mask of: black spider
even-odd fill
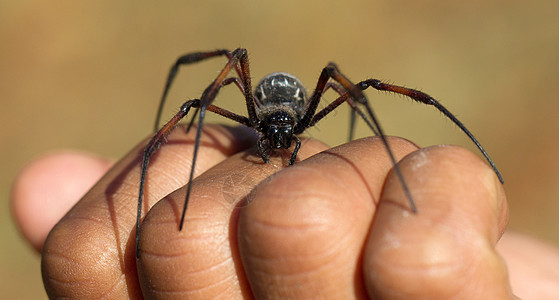
[[[413,199],[375,115],[362,91],[370,87],[383,91],[387,91],[407,96],[419,102],[434,106],[449,118],[467,134],[487,160],[499,178],[503,182],[502,176],[482,146],[460,121],[436,100],[421,91],[385,83],[375,79],[368,79],[355,85],[341,73],[334,63],[330,63],[323,69],[313,92],[308,99],[303,84],[295,77],[287,73],[273,73],[266,76],[260,81],[253,92],[252,87],[247,53],[246,49],[238,48],[232,52],[225,50],[192,53],[180,56],[170,70],[163,93],[155,124],[156,133],[147,145],[144,151],[138,201],[136,232],[136,256],[139,257],[139,239],[143,193],[150,156],[164,143],[166,137],[187,114],[192,107],[197,109],[190,126],[199,113],[192,164],[185,202],[179,227],[180,231],[183,225],[187,206],[191,190],[191,186],[206,110],[210,111],[254,129],[262,135],[257,144],[258,151],[264,162],[269,162],[269,151],[282,148],[287,150],[295,142],[295,146],[289,162],[289,166],[295,162],[301,143],[297,136],[315,124],[343,103],[347,103],[353,108],[350,129],[350,139],[353,134],[354,122],[357,114],[361,117],[372,131],[382,139],[404,191],[407,196],[412,212],[418,212]],[[205,90],[200,98],[185,102],[175,116],[160,129],[158,129],[161,115],[168,91],[177,73],[179,66],[194,63],[217,56],[226,56],[229,60],[217,77]],[[221,87],[235,83],[244,95],[249,117],[239,115],[212,104]],[[321,97],[328,89],[332,89],[341,96],[320,111],[316,112]],[[237,77],[227,77],[231,70],[235,70]],[[360,106],[366,110],[361,110]]]

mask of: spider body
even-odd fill
[[[307,100],[305,88],[298,78],[288,73],[279,72],[277,73],[272,73],[264,77],[257,85],[254,92],[256,107],[256,111],[259,121],[257,129],[262,135],[258,142],[258,149],[263,161],[267,163],[269,160],[268,149],[287,149],[291,147],[294,140],[296,145],[289,163],[292,166],[296,158],[298,149],[300,148],[300,140],[294,135],[300,132],[293,132],[297,125],[301,120],[304,109],[304,105]]]
[[[401,86],[385,83],[376,79],[369,79],[353,84],[332,62],[323,68],[312,94],[308,97],[304,86],[295,76],[282,72],[272,73],[266,76],[252,89],[247,50],[239,48],[233,51],[221,49],[213,51],[189,53],[178,58],[169,73],[160,103],[155,125],[155,134],[145,148],[143,158],[138,200],[136,231],[136,256],[139,257],[139,242],[143,195],[150,157],[165,141],[167,136],[188,113],[193,106],[199,114],[191,169],[179,229],[182,229],[190,193],[205,115],[207,110],[255,129],[261,136],[257,143],[258,151],[264,162],[269,162],[269,152],[275,149],[288,149],[295,143],[294,149],[288,164],[293,165],[302,142],[296,136],[313,126],[343,103],[347,103],[352,109],[352,117],[350,125],[350,138],[356,116],[360,117],[376,136],[380,137],[393,164],[393,170],[400,182],[408,200],[411,211],[416,214],[417,209],[411,193],[401,172],[383,131],[363,91],[371,87],[380,91],[385,91],[406,96],[418,102],[433,106],[454,122],[475,144],[492,167],[502,183],[502,176],[482,146],[468,129],[451,113],[435,99],[423,92]],[[159,123],[166,97],[180,66],[194,63],[218,56],[225,56],[228,60],[213,82],[205,89],[200,98],[186,101],[172,119],[159,129]],[[231,84],[235,84],[244,96],[248,116],[239,115],[212,104],[221,88]],[[339,97],[317,112],[318,105],[324,93],[331,89],[337,93]],[[231,71],[237,75],[230,77]]]

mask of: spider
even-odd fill
[[[178,230],[182,230],[190,193],[205,115],[207,110],[256,130],[260,135],[257,145],[258,153],[266,164],[269,160],[269,152],[275,149],[287,149],[296,144],[287,165],[294,165],[301,143],[297,136],[315,124],[343,103],[349,104],[352,109],[350,125],[350,139],[352,138],[356,115],[360,116],[375,135],[380,137],[392,162],[394,171],[399,179],[413,213],[417,213],[417,207],[389,146],[385,135],[371,107],[362,91],[370,87],[382,91],[386,91],[406,96],[416,101],[433,106],[454,122],[460,129],[466,133],[487,160],[502,183],[503,179],[497,168],[485,150],[469,130],[449,111],[432,97],[420,91],[382,82],[376,79],[370,79],[354,84],[342,74],[334,63],[330,63],[323,69],[313,92],[308,99],[303,84],[293,75],[281,72],[273,73],[265,76],[252,91],[247,49],[239,48],[233,51],[222,49],[213,51],[189,53],[178,58],[172,67],[168,75],[155,122],[155,134],[144,149],[138,200],[136,231],[136,257],[139,258],[139,241],[142,203],[147,172],[150,158],[165,141],[168,135],[189,112],[191,108],[195,108],[195,113],[187,128],[187,132],[198,115],[198,119],[192,163],[185,201]],[[160,120],[167,95],[180,66],[191,64],[218,56],[225,56],[228,60],[215,80],[205,89],[200,98],[186,101],[172,119],[159,129]],[[242,116],[219,107],[212,104],[221,88],[233,83],[238,87],[244,96],[249,117]],[[331,88],[340,96],[317,113],[317,108],[323,94]],[[227,77],[233,69],[238,77]]]

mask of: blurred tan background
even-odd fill
[[[10,186],[19,168],[37,154],[63,148],[82,149],[117,158],[151,132],[159,99],[169,67],[180,54],[192,51],[243,46],[249,50],[254,81],[273,71],[287,71],[297,76],[312,89],[321,70],[330,61],[336,61],[343,72],[355,81],[373,77],[423,90],[438,99],[460,118],[481,141],[503,173],[511,210],[510,227],[539,237],[559,246],[559,142],[557,138],[559,116],[559,1],[554,1],[462,1],[275,1],[176,1],[154,4],[150,1],[125,2],[121,1],[0,1],[0,152],[1,161],[0,186],[3,204],[0,208],[0,236],[4,239],[0,247],[0,293],[3,298],[37,299],[46,297],[42,287],[38,256],[20,238],[10,220],[8,204]],[[465,135],[435,110],[399,97],[370,91],[368,95],[387,133],[412,139],[422,146],[443,143],[459,144],[474,149]],[[222,58],[182,70],[169,97],[165,120],[187,99],[198,97],[223,64]],[[332,115],[307,134],[334,145],[345,142],[349,110],[345,108]],[[243,98],[234,87],[223,91],[216,103],[245,115]],[[360,123],[359,136],[370,134]],[[328,94],[326,100],[334,100],[334,94]]]

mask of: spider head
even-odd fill
[[[266,137],[268,140],[272,149],[277,149],[282,148],[286,149],[290,147],[292,142],[293,135],[294,119],[290,114],[285,111],[279,110],[269,115],[267,125]]]

